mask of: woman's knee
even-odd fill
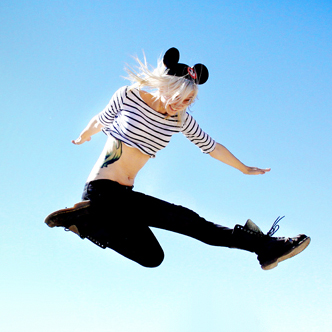
[[[153,253],[155,254],[147,256],[141,258],[141,259],[135,261],[141,265],[148,268],[154,268],[160,266],[164,259],[164,253],[165,252],[161,251],[157,253],[159,254]]]

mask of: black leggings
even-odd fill
[[[189,236],[210,245],[231,247],[232,235],[233,230],[207,221],[196,213],[184,207],[172,204],[162,200],[131,190],[134,188],[121,185],[119,183],[109,180],[96,180],[86,184],[82,197],[82,200],[91,200],[93,222],[101,223],[108,229],[108,241],[111,248],[126,257],[146,267],[155,267],[161,264],[164,258],[164,253],[159,243],[149,227],[154,227],[167,230]]]

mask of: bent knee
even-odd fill
[[[141,260],[138,263],[143,266],[149,268],[155,268],[159,266],[160,266],[164,259],[164,254],[163,252],[158,255],[151,256]]]

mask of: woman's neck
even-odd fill
[[[146,103],[153,109],[158,112],[162,114],[166,114],[165,102],[158,92],[151,93],[145,92],[147,91],[139,90],[141,98],[144,100],[145,104]]]

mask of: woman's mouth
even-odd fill
[[[176,113],[177,111],[178,110],[174,110],[170,104],[169,106],[169,110],[170,108],[171,112]]]

